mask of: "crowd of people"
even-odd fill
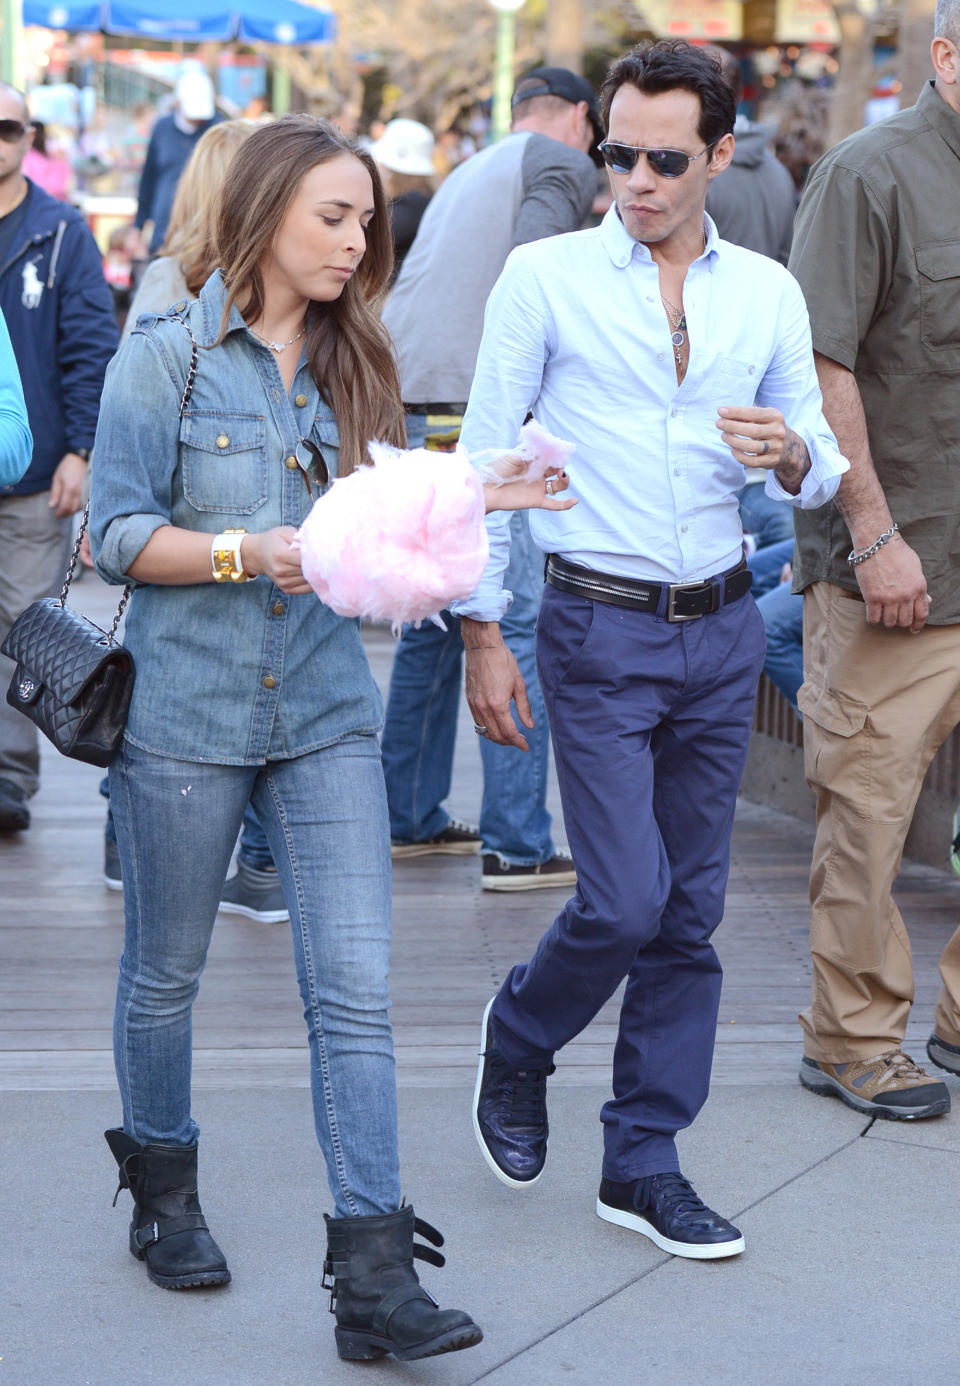
[[[24,175],[32,135],[23,93],[0,86],[0,636],[30,602],[59,589],[76,514],[89,496],[90,557],[107,582],[133,585],[123,638],[138,669],[123,741],[107,773],[106,880],[124,895],[125,930],[113,1031],[123,1123],[105,1134],[133,1203],[129,1247],[156,1284],[176,1289],[227,1284],[229,1264],[206,1224],[197,1190],[199,1129],[190,1110],[191,1012],[218,910],[290,925],[307,1026],[315,1124],[331,1196],[326,1260],[341,1358],[415,1358],[472,1347],[483,1335],[469,1312],[440,1309],[413,1269],[443,1240],[400,1196],[388,975],[391,856],[478,855],[482,890],[572,890],[531,957],[512,967],[481,1016],[473,1128],[489,1171],[514,1190],[536,1183],[548,1157],[547,1085],[557,1056],[624,982],[596,1213],[681,1258],[722,1259],[744,1252],[743,1233],[699,1196],[681,1170],[675,1140],[707,1100],[722,976],[712,939],[723,913],[735,805],[763,668],[803,714],[806,775],[818,798],[811,876],[813,981],[799,1081],[868,1115],[910,1121],[947,1113],[950,1094],[902,1048],[913,994],[909,939],[891,893],[926,767],[960,717],[952,411],[960,363],[960,263],[949,230],[960,160],[960,0],[938,0],[930,80],[914,105],[847,139],[815,165],[799,206],[763,131],[737,115],[738,85],[722,54],[673,39],[635,49],[613,64],[600,92],[566,68],[539,66],[516,83],[511,134],[460,164],[434,192],[431,132],[413,120],[392,121],[369,148],[313,117],[220,121],[201,82],[190,80],[151,140],[134,231],[149,259],[120,342],[98,250],[81,216]],[[506,455],[529,417],[575,447],[570,471],[487,489],[489,563],[473,593],[452,595],[439,623],[403,627],[384,715],[357,624],[323,605],[304,578],[295,535],[318,494],[365,464],[367,441]],[[14,852],[39,780],[37,733],[14,709],[0,706],[0,833]],[[447,813],[463,672],[484,775],[477,826]],[[939,1068],[960,1075],[960,928],[946,945],[928,1055]],[[545,792],[551,745],[571,850],[555,843]],[[610,208],[587,229],[602,168],[609,182]]]

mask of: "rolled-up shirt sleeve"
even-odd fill
[[[91,471],[90,528],[91,552],[98,572],[106,581],[117,584],[129,582],[129,569],[155,531],[171,523],[173,475],[177,465],[180,428],[179,395],[168,362],[152,338],[136,330],[119,350],[107,370]]]
[[[488,300],[476,369],[461,432],[461,440],[471,456],[485,449],[504,451],[516,446],[521,428],[540,391],[544,367],[550,348],[550,317],[535,277],[520,255],[512,253]],[[493,511],[486,518],[491,557],[476,590],[465,599],[451,603],[450,609],[455,615],[481,621],[499,621],[512,602],[512,594],[502,586],[510,554],[510,512]]]
[[[787,285],[781,306],[781,327],[777,349],[757,392],[756,405],[780,409],[787,424],[806,444],[811,464],[798,495],[792,495],[783,488],[772,469],[766,473],[765,490],[768,496],[802,509],[818,508],[832,499],[849,464],[840,452],[836,439],[823,414],[822,401],[813,355],[809,320],[802,292],[795,280],[784,275]]]

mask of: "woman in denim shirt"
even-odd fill
[[[483,1336],[467,1313],[438,1309],[413,1272],[414,1213],[400,1202],[393,1051],[388,1014],[390,903],[389,831],[378,743],[382,702],[366,661],[357,623],[334,615],[309,590],[290,540],[329,478],[359,466],[368,438],[403,442],[402,410],[390,345],[375,312],[390,271],[390,225],[374,162],[324,122],[293,115],[258,129],[238,153],[225,183],[218,233],[222,262],[194,303],[142,319],[109,368],[100,414],[91,502],[92,549],[99,571],[110,582],[135,581],[124,637],[138,668],[124,743],[109,771],[124,885],[126,927],[113,1034],[124,1127],[105,1134],[135,1201],[130,1247],[156,1283],[173,1288],[227,1283],[228,1265],[207,1229],[196,1194],[197,1128],[190,1110],[191,1014],[226,871],[248,799],[266,831],[292,920],[296,966],[308,1026],[315,1123],[336,1211],[328,1223],[327,1270],[335,1286],[338,1349],[342,1357],[419,1357],[470,1346]],[[180,418],[193,347],[200,348],[192,391]]]

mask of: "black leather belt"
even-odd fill
[[[403,409],[406,414],[454,416],[463,416],[467,407],[466,402],[404,402]]]
[[[751,587],[752,575],[744,561],[722,574],[696,582],[665,584],[642,581],[595,571],[572,564],[555,555],[549,555],[546,563],[545,580],[559,590],[626,608],[655,613],[660,609],[661,600],[666,592],[665,619],[671,623],[694,620],[716,611],[747,594]]]

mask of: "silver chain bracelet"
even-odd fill
[[[852,566],[856,566],[873,556],[886,544],[892,539],[899,530],[899,525],[895,522],[892,527],[880,535],[871,546],[859,551],[851,550],[846,561]]]

